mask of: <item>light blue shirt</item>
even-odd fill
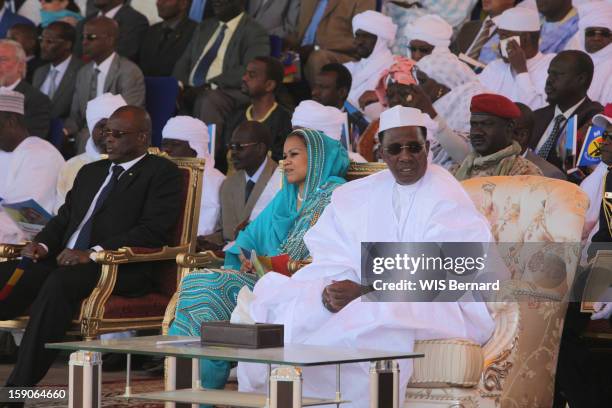
[[[301,45],[303,46],[315,44],[316,34],[318,27],[328,3],[328,0],[320,0],[316,8],[310,23],[306,31]]]

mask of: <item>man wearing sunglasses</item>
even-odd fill
[[[470,105],[471,117],[470,142],[473,149],[460,165],[452,166],[451,171],[459,181],[477,177],[493,176],[542,175],[540,169],[530,161],[521,156],[522,149],[518,142],[514,141],[515,120],[521,118],[521,111],[512,101],[500,95],[492,94],[480,94],[473,97]]]
[[[409,44],[410,55],[412,60],[418,61],[425,56],[430,54],[436,50],[442,52],[448,52],[453,32],[452,27],[443,19],[437,15],[429,14],[418,18],[413,24],[405,26],[405,36],[412,39]]]

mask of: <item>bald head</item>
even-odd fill
[[[91,58],[98,64],[102,62],[112,54],[115,50],[119,34],[119,27],[115,20],[104,17],[97,17],[85,23],[83,34],[82,44],[84,53]]]
[[[547,95],[547,100],[550,104],[559,106],[564,111],[578,102],[585,97],[592,81],[594,70],[594,65],[589,55],[584,52],[575,50],[563,51],[556,55],[549,65],[545,91]]]
[[[128,105],[120,108],[115,111],[108,120],[105,133],[105,142],[108,155],[110,160],[116,163],[121,163],[130,161],[145,154],[150,144],[152,124],[149,114],[142,108]]]

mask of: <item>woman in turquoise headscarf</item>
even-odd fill
[[[49,1],[41,1],[41,7],[40,11],[41,21],[41,25],[44,29],[50,24],[57,21],[63,21],[75,26],[83,18],[78,7],[73,0],[53,0]]]
[[[271,256],[286,254],[293,260],[305,260],[310,256],[303,239],[304,235],[316,221],[331,199],[332,192],[343,183],[349,163],[348,154],[339,141],[333,140],[321,132],[308,129],[294,130],[287,138],[284,147],[284,166],[283,187],[261,214],[239,234],[233,246],[226,252],[224,269],[195,271],[189,274],[182,280],[175,319],[169,331],[169,335],[182,335],[199,336],[201,321],[229,320],[236,303],[238,293],[245,284],[252,290],[256,282],[255,274],[249,273],[251,265],[241,257],[241,250],[254,250],[258,255]],[[230,364],[222,361],[200,360],[201,383],[205,388],[220,389],[224,387],[230,370]]]

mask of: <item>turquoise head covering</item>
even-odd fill
[[[67,17],[72,17],[79,21],[84,18],[78,13],[66,9],[52,12],[40,9],[41,23],[41,27],[45,28],[49,25],[54,22],[59,21]]]
[[[308,157],[308,167],[304,187],[304,197],[299,212],[297,208],[298,185],[288,183],[285,175],[283,175],[283,187],[258,217],[239,233],[234,245],[225,254],[225,268],[240,269],[240,263],[238,256],[240,249],[255,250],[258,255],[272,256],[287,253],[291,259],[300,260],[308,258],[309,253],[303,241],[303,236],[316,221],[329,202],[334,189],[345,182],[344,177],[348,169],[349,161],[347,152],[339,141],[332,139],[321,132],[309,129],[298,129],[291,134],[301,136],[305,141]]]

